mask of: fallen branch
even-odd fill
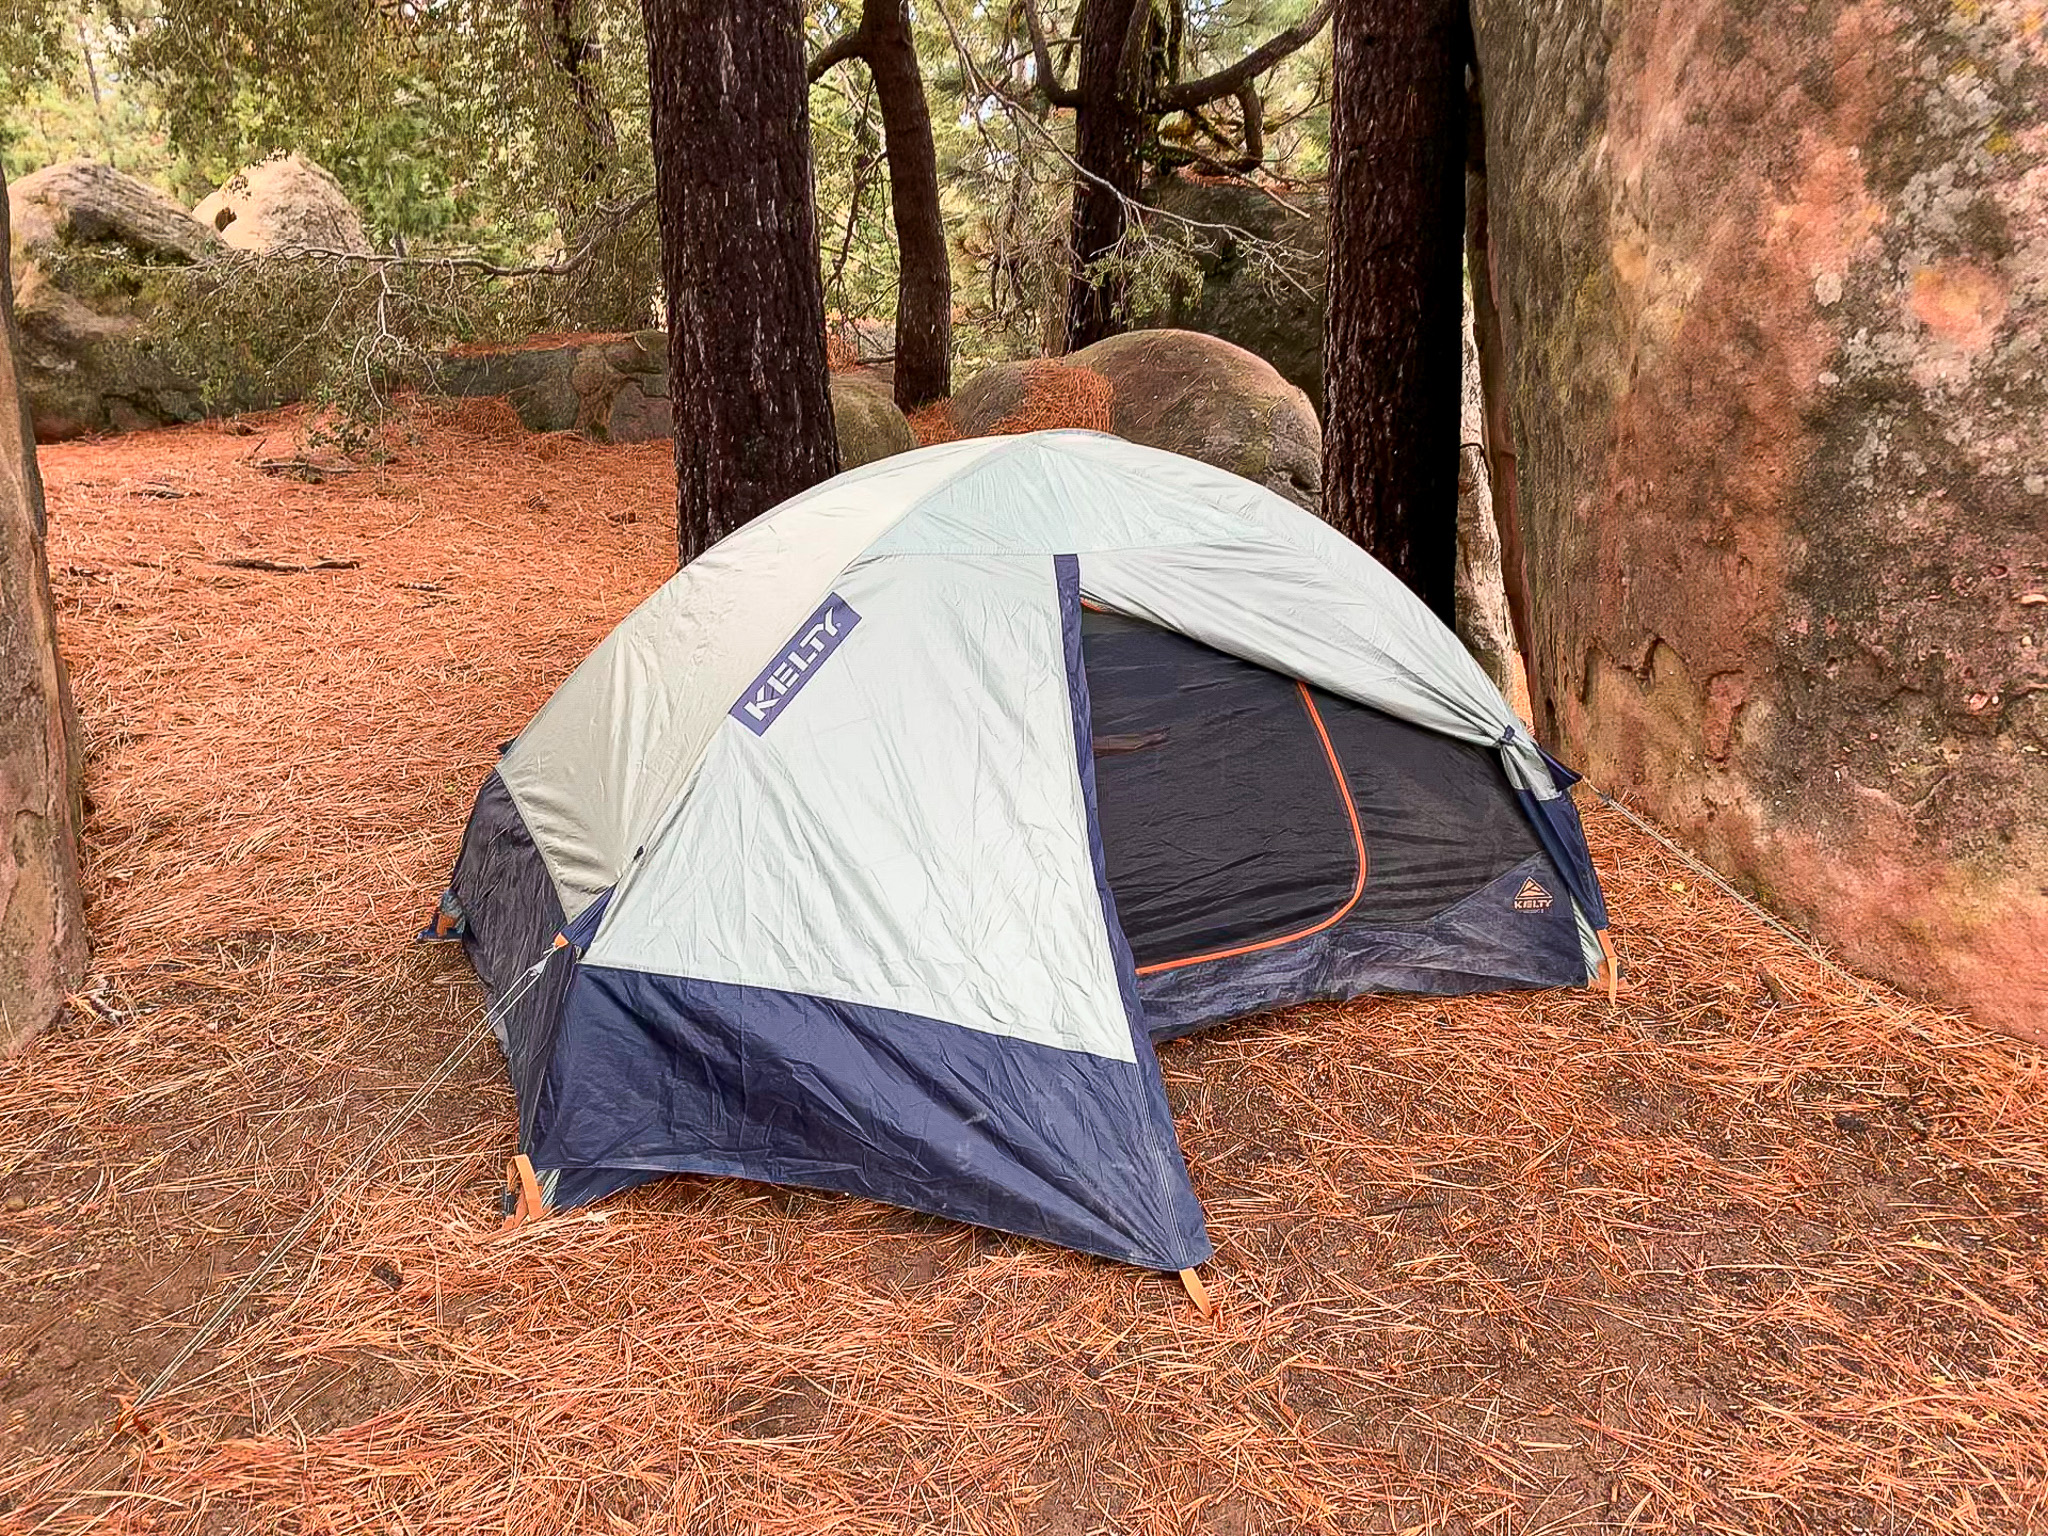
[[[323,463],[297,458],[255,460],[255,467],[264,473],[289,475],[312,480],[317,483],[329,476],[338,476],[356,473],[358,467],[336,463]]]
[[[288,563],[257,557],[233,557],[212,561],[215,566],[264,572],[294,574],[325,570],[346,570],[359,568],[363,563],[359,558],[334,559],[323,558],[307,563]]]
[[[266,259],[307,259],[376,268],[436,269],[453,272],[467,272],[498,279],[568,276],[587,264],[607,240],[654,203],[654,193],[647,191],[614,208],[605,208],[606,220],[574,251],[552,262],[506,265],[473,255],[415,256],[399,252],[357,252],[307,245],[277,252]]]

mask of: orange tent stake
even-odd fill
[[[545,1206],[535,1171],[527,1155],[519,1153],[507,1164],[507,1190],[516,1193],[516,1203],[513,1213],[506,1218],[504,1225],[507,1229],[535,1220],[545,1213]]]

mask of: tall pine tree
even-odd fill
[[[652,139],[669,331],[671,401],[674,408],[679,557],[686,562],[759,513],[838,472],[838,458],[826,362],[823,286],[818,261],[801,0],[642,0],[649,60]]]
[[[1465,72],[1471,41],[1462,0],[1338,0],[1334,23],[1328,302],[1325,335],[1324,516],[1375,555],[1449,624],[1454,616],[1464,222]]]
[[[1023,0],[1038,87],[1050,105],[1075,109],[1075,177],[1069,239],[1071,271],[1064,345],[1074,351],[1128,329],[1128,272],[1114,260],[1140,203],[1146,165],[1160,160],[1160,121],[1178,112],[1200,120],[1213,133],[1202,109],[1235,97],[1242,117],[1242,140],[1225,167],[1242,173],[1257,169],[1263,156],[1262,108],[1256,81],[1319,34],[1335,0],[1320,0],[1300,22],[1268,39],[1232,63],[1205,76],[1183,78],[1188,0],[1083,0],[1078,20],[1078,81],[1070,88],[1059,80],[1035,0]]]
[[[952,288],[947,238],[942,216],[935,144],[928,104],[911,31],[907,0],[865,0],[857,28],[824,47],[809,66],[813,82],[843,60],[859,58],[869,66],[882,114],[898,266],[894,399],[907,412],[950,394]]]

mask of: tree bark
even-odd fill
[[[838,459],[826,364],[824,307],[811,172],[802,6],[795,0],[642,0],[649,55],[652,142],[667,305],[678,490],[678,547],[684,563],[766,509],[838,472]]]
[[[1456,581],[1456,633],[1506,699],[1514,702],[1521,668],[1506,591],[1507,586],[1486,442],[1483,372],[1474,328],[1475,322],[1468,289],[1461,329],[1461,360],[1458,537]]]
[[[1152,0],[1086,0],[1081,16],[1075,152],[1078,167],[1070,229],[1070,282],[1067,309],[1066,351],[1077,350],[1128,328],[1128,280],[1120,271],[1095,269],[1093,265],[1118,247],[1126,231],[1129,209],[1137,204],[1143,181],[1143,153],[1154,108],[1149,105],[1150,77],[1142,65],[1143,39],[1132,45],[1133,26],[1151,30]]]
[[[19,336],[14,320],[9,256],[10,236],[4,181],[0,181],[0,1051],[26,1040],[54,1020],[83,974],[89,950],[77,856],[80,824],[78,735],[59,651],[45,548],[45,511],[30,422],[17,371]]]
[[[1492,511],[1500,542],[1502,578],[1516,649],[1522,658],[1529,656],[1532,634],[1526,562],[1517,507],[1517,461],[1507,389],[1506,341],[1499,307],[1489,225],[1485,163],[1483,109],[1475,93],[1469,107],[1466,171],[1466,260],[1473,310],[1472,318],[1481,387],[1482,437],[1490,487]]]
[[[1329,286],[1326,328],[1325,516],[1377,557],[1448,623],[1454,620],[1465,107],[1463,73],[1470,42],[1462,5],[1455,0],[1340,0],[1335,14],[1331,159]]]
[[[837,40],[813,60],[808,74],[813,81],[844,59],[859,57],[869,65],[881,111],[899,270],[896,318],[895,402],[907,412],[950,395],[951,308],[952,296],[948,245],[943,221],[931,118],[911,31],[906,0],[866,0],[858,31]]]

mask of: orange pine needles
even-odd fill
[[[949,1532],[2029,1530],[2048,1522],[2048,1263],[2042,1248],[2048,1081],[2041,1054],[1894,997],[1850,988],[1604,809],[1586,815],[1635,989],[1311,1005],[1167,1048],[1167,1091],[1220,1254],[1203,1272],[1221,1315],[1205,1324],[1174,1280],[845,1198],[690,1178],[504,1232],[495,1213],[515,1117],[494,1051],[481,1045],[363,1185],[336,1202],[268,1289],[126,1430],[117,1401],[153,1372],[479,1017],[478,990],[458,956],[407,946],[444,880],[474,788],[500,743],[673,561],[671,450],[527,436],[497,403],[416,408],[389,464],[314,486],[255,467],[297,449],[298,415],[48,449],[53,564],[88,742],[95,979],[70,1022],[0,1069],[0,1528],[16,1532]],[[362,563],[285,575],[217,565],[244,556]]]

